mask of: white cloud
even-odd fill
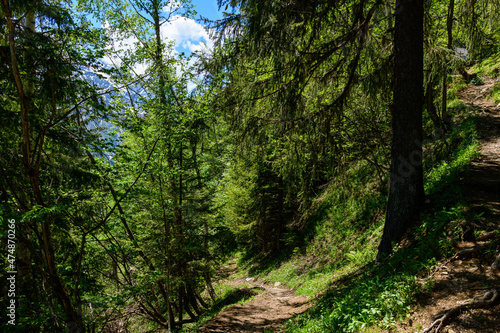
[[[175,41],[175,48],[177,49],[180,47],[191,52],[199,51],[205,48],[205,47],[212,48],[213,44],[209,37],[207,32],[203,26],[192,19],[180,16],[174,16],[171,22],[164,24],[161,29],[162,37],[171,40]]]
[[[174,44],[173,57],[182,52],[190,53],[199,51],[200,52],[213,48],[213,43],[210,39],[208,34],[203,25],[199,24],[195,20],[178,15],[174,15],[170,21],[163,24],[161,28],[161,34],[162,38],[166,43],[173,42]],[[114,55],[105,57],[104,61],[112,66],[121,64],[121,57],[125,56],[127,50],[133,50],[138,41],[136,37],[132,35],[125,36],[117,32],[113,32],[112,37],[114,41],[112,48]],[[135,73],[140,75],[145,73],[148,64],[137,64],[134,68]],[[104,27],[108,29],[111,27],[105,22]],[[175,2],[172,2],[173,6],[175,6]]]

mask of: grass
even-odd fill
[[[426,165],[426,177],[425,187],[430,203],[422,215],[420,225],[410,232],[406,240],[406,246],[395,249],[394,254],[383,262],[375,264],[371,263],[375,255],[375,244],[370,244],[363,249],[353,244],[354,250],[346,253],[345,257],[328,271],[330,280],[328,291],[316,299],[314,307],[308,312],[288,322],[286,332],[343,332],[376,331],[380,328],[387,328],[402,320],[408,315],[417,295],[426,292],[432,284],[420,275],[438,263],[440,258],[451,254],[454,240],[447,235],[463,218],[464,207],[458,200],[460,189],[457,182],[474,158],[478,156],[477,150],[479,145],[473,120],[469,117],[459,121],[447,136],[438,142],[428,142],[426,148],[426,154],[431,155],[444,148],[439,145],[444,145],[447,155]],[[378,239],[377,235],[381,224],[375,222],[370,229],[372,238]]]
[[[256,276],[268,283],[280,282],[295,290],[297,294],[312,297],[326,289],[333,279],[346,275],[373,261],[383,226],[382,214],[385,204],[385,197],[378,188],[378,181],[373,181],[372,172],[372,166],[364,162],[359,162],[347,172],[345,178],[329,188],[314,202],[310,211],[303,213],[304,226],[301,231],[305,236],[306,240],[304,246],[296,248],[292,257],[285,260],[280,260],[261,262],[252,261],[242,262],[243,266],[247,267],[249,276]]]
[[[396,320],[404,318],[412,303],[412,295],[420,288],[415,277],[401,274],[389,276],[374,273],[381,266],[378,266],[367,270],[360,275],[348,280],[346,284],[339,284],[331,287],[328,292],[319,299],[311,311],[289,322],[286,328],[286,332],[354,332],[372,326],[376,323],[382,327],[389,326]]]
[[[446,138],[426,143],[425,155],[440,155],[440,159],[432,159],[425,165],[426,179],[425,187],[430,203],[422,215],[422,223],[409,234],[406,247],[397,248],[393,255],[382,263],[374,264],[378,242],[382,233],[385,196],[374,182],[370,182],[370,165],[357,163],[348,173],[344,181],[350,187],[332,186],[323,193],[313,205],[314,210],[307,214],[308,221],[304,231],[309,235],[308,246],[296,250],[292,258],[280,262],[257,265],[247,261],[247,274],[255,275],[269,283],[282,282],[299,294],[315,297],[314,306],[307,312],[286,323],[286,332],[353,332],[368,330],[373,332],[392,326],[406,317],[415,301],[415,296],[429,289],[431,284],[419,275],[437,264],[440,258],[450,254],[453,248],[453,240],[447,236],[450,229],[463,219],[464,206],[456,200],[460,190],[457,182],[477,155],[478,142],[473,120],[461,113],[462,109],[453,109],[453,113],[461,115]]]
[[[496,104],[499,104],[500,102],[500,82],[496,82],[491,92],[488,97],[490,99]]]
[[[478,150],[479,146],[479,142],[477,139],[477,134],[473,118],[468,118],[453,129],[450,135],[446,139],[443,144],[452,149],[449,158],[444,160],[428,169],[425,176],[425,192],[429,195],[434,195],[455,186],[456,181],[460,173],[466,170],[471,161],[479,156]]]
[[[327,292],[316,300],[315,305],[308,313],[299,316],[287,324],[286,332],[357,332],[371,327],[388,328],[405,319],[409,313],[417,295],[425,292],[432,285],[419,273],[427,271],[438,263],[439,258],[451,254],[453,242],[447,235],[448,227],[461,220],[463,209],[459,203],[428,214],[423,216],[422,224],[415,230],[409,246],[399,249],[389,258],[384,262],[368,265],[331,284]]]
[[[480,76],[487,77],[500,77],[500,52],[493,55],[475,65],[471,68],[472,72],[476,73]]]
[[[466,85],[460,83],[453,85],[449,92],[448,108],[455,121],[446,136],[438,136],[425,142],[424,151],[425,188],[428,202],[421,216],[421,223],[408,233],[403,246],[397,247],[392,255],[381,262],[374,263],[379,239],[382,234],[386,195],[379,179],[375,180],[375,169],[365,162],[357,162],[345,173],[345,177],[325,190],[315,201],[309,211],[304,212],[302,233],[305,237],[304,246],[297,246],[290,256],[276,260],[240,260],[240,267],[244,267],[239,276],[253,276],[269,283],[279,282],[293,289],[298,294],[314,298],[312,309],[285,323],[285,332],[379,332],[394,325],[407,317],[415,303],[416,297],[429,291],[432,287],[432,281],[426,280],[424,273],[439,263],[440,258],[450,255],[453,250],[453,235],[466,209],[458,199],[460,195],[459,179],[466,173],[471,161],[478,156],[478,142],[474,121],[465,104],[458,99],[458,91]],[[228,290],[222,298],[232,301],[231,295],[234,291]],[[215,305],[212,316],[222,307]]]
[[[483,77],[500,77],[500,53],[497,53],[485,60],[475,65],[472,69],[475,72],[479,75]],[[500,83],[496,82],[488,98],[492,100],[496,104],[500,103]]]

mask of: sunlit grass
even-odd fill
[[[472,160],[478,156],[477,149],[479,145],[473,120],[465,120],[456,125],[442,140],[446,140],[448,152],[447,157],[427,165],[425,188],[435,206],[422,215],[422,222],[414,231],[415,238],[411,240],[411,245],[396,250],[394,254],[381,263],[372,264],[376,251],[375,243],[362,249],[353,245],[354,250],[348,251],[338,264],[332,264],[333,269],[322,271],[332,279],[327,293],[319,297],[310,311],[287,323],[287,332],[340,332],[375,331],[379,328],[389,328],[397,322],[405,319],[415,301],[415,295],[426,291],[429,287],[427,281],[419,277],[419,273],[427,270],[436,265],[440,257],[452,253],[452,240],[448,238],[446,232],[448,227],[463,219],[462,213],[464,209],[454,198],[459,190],[455,185]],[[374,223],[370,231],[373,239],[377,239],[381,231],[380,223]],[[432,153],[435,147],[430,147],[428,153]],[[433,195],[438,196],[440,200],[434,200]],[[341,243],[336,247],[345,248]]]
[[[383,182],[375,174],[374,168],[366,162],[355,163],[345,173],[344,178],[329,186],[314,202],[310,211],[304,212],[302,233],[306,240],[303,247],[296,247],[290,257],[280,261],[271,261],[264,264],[251,260],[240,260],[242,268],[238,276],[254,276],[268,283],[278,282],[291,288],[299,295],[306,295],[312,299],[314,305],[310,310],[286,323],[286,332],[356,332],[361,331],[378,332],[406,318],[414,305],[416,295],[428,291],[432,282],[419,275],[438,264],[440,258],[450,254],[453,248],[452,240],[447,236],[448,229],[463,219],[464,206],[456,200],[459,190],[458,181],[478,153],[479,144],[474,123],[466,105],[458,99],[458,91],[465,86],[457,82],[450,91],[449,108],[456,121],[446,134],[425,142],[424,152],[425,188],[430,204],[421,217],[421,222],[408,237],[409,245],[395,249],[394,255],[379,263],[374,263],[378,244],[383,229],[386,194]]]

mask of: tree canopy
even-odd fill
[[[239,250],[247,257],[287,258],[299,252],[316,235],[323,194],[342,188],[332,205],[342,207],[360,178],[367,193],[377,193],[386,216],[377,258],[382,261],[411,226],[418,224],[420,209],[425,197],[425,139],[432,136],[445,140],[452,120],[446,98],[451,75],[464,69],[475,60],[498,53],[500,2],[472,0],[429,1],[333,0],[302,1],[218,0],[225,18],[215,21],[201,19],[215,44],[212,50],[181,55],[163,28],[178,18],[197,18],[192,1],[148,0],[100,0],[69,2],[54,1],[0,0],[0,230],[2,249],[7,249],[9,221],[16,221],[15,263],[17,268],[16,326],[1,322],[2,328],[14,332],[117,332],[125,326],[127,331],[177,331],[197,320],[219,296],[212,283],[220,263]],[[377,212],[368,207],[352,226],[362,229],[377,219]],[[3,289],[0,302],[5,310],[11,299]],[[469,50],[465,60],[455,53],[457,47]],[[9,252],[1,250],[1,262],[10,264]],[[0,278],[6,280],[8,269],[3,269]]]

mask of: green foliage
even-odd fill
[[[417,294],[425,292],[429,287],[424,280],[418,278],[419,274],[433,267],[442,256],[449,255],[453,249],[451,240],[448,236],[448,231],[457,223],[463,219],[463,208],[456,200],[459,189],[456,185],[460,174],[466,170],[468,165],[477,155],[478,144],[473,120],[469,118],[453,128],[452,132],[447,139],[451,148],[444,159],[427,168],[426,192],[430,194],[431,206],[422,214],[422,223],[414,229],[410,238],[410,245],[399,249],[389,258],[379,263],[362,267],[368,263],[358,259],[362,255],[355,252],[346,252],[347,261],[336,269],[326,270],[330,281],[336,281],[326,294],[321,296],[313,308],[308,312],[287,323],[287,332],[315,332],[322,331],[345,332],[355,332],[373,326],[386,328],[405,318],[414,302]],[[302,273],[301,283],[305,284],[309,283],[310,275]],[[345,267],[349,265],[349,261],[357,263],[356,268],[345,271]],[[342,242],[336,242],[334,247],[342,247]],[[375,254],[375,248],[371,253],[372,259]],[[301,274],[295,270],[294,275]]]
[[[22,1],[3,1],[0,11],[0,96],[2,120],[0,126],[0,211],[17,218],[16,266],[18,271],[16,296],[18,303],[16,328],[23,331],[50,332],[61,331],[73,320],[80,321],[81,314],[89,309],[89,303],[82,302],[82,294],[102,295],[103,289],[97,279],[100,263],[85,255],[81,245],[86,231],[92,228],[100,210],[95,204],[99,199],[100,180],[87,158],[92,146],[105,146],[97,128],[92,128],[91,124],[102,115],[105,109],[103,100],[96,88],[82,78],[84,68],[100,73],[102,48],[106,41],[104,35],[89,25],[81,13],[74,12],[64,3],[57,1],[39,1],[33,4]],[[2,291],[1,303],[3,308],[7,299]],[[5,327],[2,320],[2,330],[8,330],[13,327]],[[14,43],[10,49],[9,39]],[[3,270],[0,279],[5,279]],[[81,305],[80,312],[75,311]]]
[[[288,251],[284,251],[279,258],[244,258],[241,264],[248,268],[248,274],[252,276],[257,275],[262,279],[271,283],[286,281],[287,286],[294,289],[297,293],[312,296],[316,295],[326,289],[331,282],[333,277],[338,277],[355,271],[373,260],[375,256],[383,221],[381,217],[385,203],[385,198],[378,190],[379,181],[377,177],[377,168],[365,162],[358,162],[346,171],[343,179],[331,183],[303,214],[298,222],[300,226],[297,230],[291,230],[284,236],[283,243],[287,244],[287,239],[291,238]]]
[[[427,119],[425,147],[426,190],[432,204],[409,240],[411,246],[401,249],[383,263],[371,266],[382,230],[387,193],[393,74],[393,8],[381,1],[218,1],[235,9],[209,31],[217,37],[215,51],[199,56],[196,68],[190,67],[194,59],[176,55],[172,43],[161,37],[162,26],[178,16],[195,17],[190,1],[120,1],[96,0],[65,3],[58,1],[2,1],[0,17],[0,235],[6,235],[6,219],[14,216],[19,226],[18,259],[20,269],[18,331],[51,332],[66,330],[73,311],[88,331],[117,331],[115,318],[126,315],[129,331],[156,331],[166,328],[169,318],[181,329],[180,316],[196,318],[209,298],[210,280],[220,262],[236,251],[243,251],[242,262],[252,275],[257,274],[268,281],[285,283],[303,295],[315,296],[329,288],[312,311],[289,324],[290,331],[354,331],[371,326],[388,327],[405,316],[415,296],[428,288],[416,275],[437,263],[438,258],[452,248],[446,232],[454,232],[453,222],[461,219],[463,207],[452,202],[457,180],[463,175],[478,146],[473,122],[464,115],[467,107],[459,100],[458,92],[464,85],[451,81],[452,71],[463,64],[446,45],[446,2],[426,2],[426,80],[435,91],[451,82],[447,107],[456,123],[443,134],[431,119]],[[477,65],[479,75],[473,85],[498,72],[498,1],[457,1],[453,31],[455,45],[468,46],[472,60],[488,54],[493,57]],[[207,318],[229,305],[249,299],[254,290],[216,290],[219,295],[208,310]],[[87,68],[119,88],[105,92],[87,82],[82,75]],[[103,136],[97,124],[104,120],[115,126]],[[496,84],[491,95],[496,104],[500,102],[500,88]],[[115,61],[112,69],[102,67],[103,56]],[[35,16],[36,30],[20,18]],[[92,14],[102,27],[95,29],[86,14]],[[5,291],[0,294],[0,305],[5,309]],[[444,96],[437,92],[431,104]],[[6,263],[6,253],[0,253],[0,261]],[[134,41],[124,52],[123,43]],[[177,307],[182,300],[189,310]],[[138,66],[144,69],[144,75],[136,73]]]
[[[479,75],[486,77],[500,77],[500,52],[492,55],[488,57],[481,59],[477,64],[472,67],[472,70]]]
[[[271,163],[262,160],[262,156],[250,156],[251,160],[242,157],[235,159],[225,174],[223,180],[223,189],[218,196],[218,200],[223,204],[223,217],[227,227],[233,232],[240,246],[247,249],[251,253],[263,253],[268,254],[278,251],[281,241],[281,234],[285,227],[284,223],[290,216],[291,205],[285,201],[283,180],[271,168]]]
[[[329,288],[327,293],[321,297],[310,311],[287,323],[287,331],[294,332],[316,332],[320,331],[347,332],[356,332],[371,326],[387,328],[404,319],[408,315],[417,295],[429,289],[425,281],[417,278],[420,272],[428,270],[434,266],[442,255],[449,255],[451,248],[450,243],[447,237],[447,227],[452,223],[461,220],[461,207],[457,205],[442,210],[425,218],[421,226],[414,232],[417,237],[410,247],[401,249],[394,254],[390,259],[374,265],[368,265],[358,273],[347,274],[342,278],[337,278],[338,271],[330,273],[336,281],[334,286]]]
[[[473,118],[468,118],[461,122],[455,125],[447,136],[441,140],[435,142],[431,142],[427,147],[428,151],[426,153],[431,158],[427,158],[426,169],[428,170],[425,176],[426,180],[425,187],[426,193],[432,196],[438,193],[446,194],[451,186],[456,183],[460,176],[467,168],[471,160],[479,156],[478,150],[479,146],[478,136]],[[440,148],[440,145],[445,145],[447,148]],[[439,150],[444,150],[445,154],[439,152]]]
[[[456,30],[454,39],[463,46],[469,48],[469,60],[486,58],[492,54],[498,52],[498,47],[494,41],[498,38],[499,28],[499,18],[498,11],[500,4],[498,1],[459,1],[456,8],[458,29]]]
[[[315,317],[321,317],[316,321],[310,321],[298,319],[287,324],[287,330],[291,332],[356,332],[367,327],[374,325],[387,328],[397,321],[405,318],[409,311],[415,294],[419,287],[415,277],[400,275],[389,276],[382,280],[377,276],[371,276],[366,272],[355,282],[356,286],[340,287],[331,288],[323,298],[314,308],[309,315]]]
[[[264,166],[282,180],[286,202],[293,206],[307,207],[317,192],[316,188],[329,182],[346,159],[381,157],[379,150],[383,150],[388,146],[387,107],[390,98],[385,83],[389,80],[390,66],[389,56],[390,48],[380,26],[388,23],[382,15],[376,23],[372,19],[379,3],[355,1],[357,11],[348,11],[348,5],[288,3],[272,1],[263,3],[241,1],[230,4],[239,7],[243,19],[237,15],[229,17],[217,26],[220,32],[218,41],[222,43],[227,33],[235,43],[224,43],[215,53],[209,65],[210,74],[218,78],[223,74],[228,82],[217,96],[216,103],[221,106],[237,134],[235,138],[248,150],[263,151],[258,158],[269,164]],[[366,26],[361,37],[357,39],[348,24]],[[331,26],[342,26],[342,29],[331,30]],[[231,31],[241,32],[232,36]],[[384,162],[374,160],[378,165]],[[342,41],[342,47],[336,46]]]
[[[448,99],[448,103],[453,102],[461,101],[458,95],[459,91],[463,89],[468,85],[460,79],[461,80],[454,80],[448,91],[447,95]]]
[[[495,84],[489,96],[490,99],[496,104],[500,103],[500,84],[499,82],[495,82]]]
[[[475,77],[469,82],[477,86],[479,85],[483,85],[484,83],[484,79],[482,77],[478,76]]]

